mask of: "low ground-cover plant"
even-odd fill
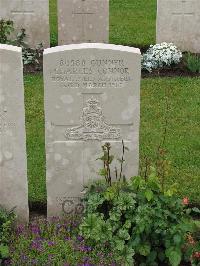
[[[194,73],[200,73],[200,57],[198,55],[194,55],[190,53],[189,52],[186,56],[186,65],[189,70]]]
[[[33,64],[35,64],[39,66],[39,62],[42,55],[43,48],[42,44],[38,44],[36,48],[34,49],[29,48],[26,42],[25,41],[26,37],[26,33],[25,29],[21,29],[20,32],[18,32],[15,38],[11,38],[11,33],[14,32],[14,23],[12,22],[14,21],[1,19],[0,22],[0,43],[12,45],[14,45],[22,48],[22,56],[24,65]]]
[[[172,66],[172,65],[180,63],[180,62],[182,58],[182,52],[172,43],[168,43],[164,42],[160,44],[150,45],[149,49],[143,54],[142,59],[142,69],[152,72],[153,69],[158,69],[162,68],[166,66]]]
[[[46,265],[53,266],[51,265],[62,266],[81,266],[103,265],[101,266],[117,265],[115,262],[115,254],[105,246],[101,245],[90,246],[84,238],[78,234],[78,227],[80,222],[80,218],[70,217],[62,219],[57,217],[53,217],[47,221],[44,219],[38,219],[32,222],[27,226],[19,225],[13,234],[10,246],[11,255],[5,264],[8,265],[18,266],[33,265],[42,266]]]
[[[80,234],[89,241],[92,246],[100,243],[108,246],[117,253],[117,259],[123,260],[123,265],[166,265],[179,266],[182,260],[189,261],[192,255],[184,251],[185,245],[187,238],[189,232],[191,235],[195,228],[194,224],[190,216],[191,211],[199,213],[198,209],[187,209],[188,201],[187,197],[183,201],[176,196],[176,192],[174,187],[165,187],[164,181],[159,179],[154,168],[151,168],[151,173],[145,178],[139,176],[133,177],[128,181],[125,178],[121,179],[116,179],[111,182],[108,176],[110,165],[113,160],[113,155],[109,158],[111,146],[106,143],[103,147],[103,156],[99,158],[104,161],[104,170],[99,171],[105,175],[105,180],[101,180],[93,183],[87,188],[87,192],[84,199],[85,203],[85,208],[84,219],[80,226]],[[109,154],[105,147],[109,148]]]
[[[9,250],[8,246],[12,229],[13,224],[15,219],[15,214],[14,216],[13,210],[9,211],[9,212],[4,209],[4,208],[0,206],[0,266],[6,258],[9,257]]]

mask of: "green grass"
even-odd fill
[[[25,77],[25,97],[26,119],[26,124],[27,144],[28,166],[29,195],[30,201],[35,202],[46,202],[45,174],[45,152],[44,148],[45,144],[44,133],[44,118],[43,95],[43,84],[42,75],[35,75],[33,76],[29,75]]]
[[[128,45],[139,47],[149,46],[151,44],[155,43],[156,13],[156,0],[110,0],[110,43]]]
[[[199,124],[200,118],[199,111],[200,103],[199,98],[200,78],[155,78],[153,79],[146,79],[142,80],[141,99],[141,127],[140,136],[141,136],[140,151],[141,161],[144,156],[148,156],[155,160],[156,152],[158,146],[163,139],[166,117],[168,121],[166,140],[167,157],[171,162],[171,170],[169,174],[169,182],[172,184],[177,183],[180,196],[189,196],[193,202],[200,202],[200,171],[199,167],[200,163],[200,131]],[[168,102],[168,110],[167,112],[166,102]]]
[[[200,138],[199,140],[200,130],[198,124],[200,119],[198,109],[200,104],[199,99],[200,78],[153,78],[151,79],[143,79],[141,86],[141,117],[140,140],[140,150],[141,166],[143,163],[143,157],[148,155],[154,162],[157,147],[162,139],[166,114],[168,119],[167,135],[166,140],[166,147],[168,151],[167,157],[171,162],[171,171],[168,178],[170,183],[177,183],[180,196],[189,196],[193,202],[200,202],[200,171],[199,167],[200,163]],[[30,201],[46,201],[45,178],[45,163],[44,140],[44,123],[43,100],[43,86],[42,75],[25,75],[25,82],[26,118],[27,138],[28,160],[29,196]],[[166,96],[168,97],[169,107],[169,111],[166,113]]]
[[[156,0],[110,0],[110,43],[128,45],[139,47],[149,46],[151,44],[155,43],[155,36],[156,14]],[[50,0],[50,14],[51,36],[51,45],[54,46],[57,44],[57,9],[56,0]]]
[[[57,1],[55,0],[50,0],[50,29],[50,34],[51,46],[56,46],[57,44],[58,35],[57,32],[58,25],[57,24]]]

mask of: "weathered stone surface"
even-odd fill
[[[98,43],[108,43],[109,39],[109,0],[58,0],[58,41],[59,45],[67,44],[89,42]]]
[[[2,205],[8,209],[11,209],[16,206],[16,211],[19,221],[28,221],[28,217],[29,213],[28,208],[28,195],[27,174],[26,151],[25,120],[24,99],[23,76],[22,55],[21,48],[0,44],[0,205]]]
[[[45,96],[46,130],[47,187],[48,216],[60,215],[62,211],[70,212],[78,203],[85,185],[89,179],[95,179],[99,178],[97,171],[103,166],[96,159],[101,153],[101,147],[103,143],[110,142],[112,146],[112,153],[119,157],[122,149],[121,141],[124,140],[125,145],[129,147],[130,151],[126,153],[126,165],[123,171],[128,178],[138,174],[139,143],[140,75],[140,49],[106,44],[74,44],[44,50],[44,74]],[[119,162],[116,160],[113,165],[112,173],[114,173],[114,166],[119,167]]]
[[[38,1],[32,0],[0,0],[0,19],[12,20],[16,29],[15,34],[19,32],[21,28],[25,28],[27,36],[26,41],[30,47],[35,48],[38,44],[42,43],[45,48],[47,48],[50,46],[49,25],[49,0],[36,0]]]
[[[183,51],[189,51],[199,53],[200,51],[200,0],[158,0],[157,3],[157,43],[166,42],[172,42],[176,45]]]

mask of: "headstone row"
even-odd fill
[[[58,0],[58,41],[59,45],[72,43],[91,42],[99,42],[107,43],[109,38],[109,0]],[[27,36],[26,41],[30,47],[35,48],[38,44],[42,43],[44,48],[50,47],[49,13],[49,0],[14,0],[10,1],[6,0],[0,0],[0,19],[11,20],[14,22],[15,28],[15,34],[19,32],[23,27],[26,31]]]
[[[101,146],[106,142],[111,142],[114,154],[120,154],[122,138],[129,149],[126,158],[126,166],[123,173],[128,177],[138,174],[139,148],[140,72],[140,50],[135,48],[104,44],[75,44],[46,49],[44,53],[44,71],[46,138],[46,170],[47,194],[48,216],[55,216],[70,212],[79,205],[85,183],[98,178],[97,170],[99,166],[96,159],[101,151]],[[20,220],[28,221],[28,194],[27,181],[24,97],[21,48],[0,44],[0,159],[0,204],[9,209],[15,207]],[[113,163],[117,166],[117,160]]]
[[[58,18],[58,45],[88,42],[97,43],[109,43],[109,0],[57,0]],[[183,51],[200,52],[200,0],[157,0],[157,43],[166,42],[172,42],[176,45]],[[10,1],[6,0],[0,0],[0,19],[10,19],[14,21],[17,33],[22,28],[26,28],[27,37],[27,41],[30,47],[34,47],[41,42],[45,48],[49,48],[49,0],[14,0]]]

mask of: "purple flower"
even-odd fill
[[[84,252],[88,252],[92,251],[92,248],[88,246],[81,246],[80,245],[79,250]]]
[[[48,241],[48,246],[54,246],[56,244],[52,241]]]
[[[31,232],[36,235],[39,235],[40,234],[40,230],[39,226],[35,225],[32,225],[31,228]]]
[[[31,248],[37,251],[42,251],[42,246],[40,241],[33,240],[31,244]]]
[[[85,246],[84,249],[87,253],[88,252],[92,251],[92,247],[89,246]]]
[[[74,227],[77,227],[78,225],[77,221],[76,223],[75,221],[73,224]]]
[[[65,237],[64,240],[67,241],[72,239],[68,236],[69,237]]]
[[[11,260],[9,259],[7,259],[4,261],[4,265],[11,265]]]
[[[83,262],[85,263],[78,265],[81,266],[94,266],[94,265],[88,262]]]
[[[18,226],[16,230],[16,231],[18,235],[23,233],[24,229],[25,229],[23,224],[22,224],[18,225]]]
[[[85,239],[83,237],[79,235],[78,237],[77,235],[77,240],[81,242],[82,241]]]

